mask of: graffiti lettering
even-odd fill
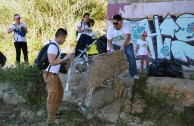
[[[167,15],[160,23],[159,16],[154,16],[153,21],[153,25],[154,30],[150,28],[150,24],[147,18],[140,20],[136,21],[124,20],[131,26],[132,40],[136,42],[140,37],[141,32],[145,30],[148,34],[147,40],[148,40],[152,55],[152,58],[157,58],[155,57],[161,58],[165,58],[170,59],[172,54],[174,58],[175,58],[185,65],[194,65],[194,47],[189,43],[194,43],[194,15],[190,14],[184,14],[177,17],[175,21],[170,15]],[[157,50],[155,50],[153,42],[154,43],[156,43]],[[155,33],[150,32],[155,30]],[[154,41],[153,38],[157,38]]]

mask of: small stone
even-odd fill
[[[124,112],[121,112],[120,117],[120,119],[127,121],[128,121],[128,113]]]
[[[41,116],[45,114],[45,111],[42,109],[40,109],[39,111],[38,109],[37,116]]]

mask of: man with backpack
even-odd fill
[[[43,77],[46,84],[48,94],[47,99],[47,111],[48,115],[47,124],[48,126],[51,124],[56,123],[57,125],[57,119],[55,119],[57,112],[58,109],[63,98],[64,90],[60,79],[58,75],[60,67],[60,64],[66,62],[71,58],[69,57],[73,57],[73,54],[67,55],[62,59],[60,58],[61,54],[60,50],[61,50],[60,46],[58,46],[63,44],[65,40],[67,35],[67,31],[62,28],[60,28],[56,31],[55,35],[55,39],[50,42],[55,44],[50,44],[48,48],[47,53],[49,64],[47,68],[43,71]]]
[[[7,32],[10,33],[14,32],[14,44],[16,51],[16,62],[20,63],[18,62],[20,62],[21,50],[22,49],[24,57],[24,61],[27,62],[28,62],[28,53],[27,44],[26,37],[27,29],[25,23],[21,22],[20,21],[20,16],[19,14],[15,14],[14,17],[14,21],[15,21],[10,27]]]

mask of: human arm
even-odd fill
[[[48,54],[49,65],[50,64],[52,66],[60,64],[66,62],[70,59],[70,55],[66,55],[63,59],[57,59],[57,55],[55,54]]]
[[[112,42],[113,42],[113,27],[111,25],[109,28],[108,26],[107,34],[107,38],[108,46],[111,51],[111,52],[115,50],[114,49]]]
[[[66,62],[73,56],[72,54],[74,53],[71,54],[67,54],[64,58],[61,59],[57,57],[59,57],[58,52],[59,50],[57,46],[53,44],[49,46],[47,52],[47,53],[49,64],[53,66],[56,65]]]
[[[20,28],[12,24],[8,30],[7,31],[8,34],[13,32],[15,29]]]
[[[150,50],[149,46],[147,46],[148,54],[150,57],[152,56]]]
[[[83,29],[82,31],[81,27],[77,27],[78,34],[79,33],[81,33],[88,30],[89,29]]]
[[[124,36],[125,40],[122,46],[121,45],[121,49],[122,49],[130,43],[131,39],[131,33],[130,28],[128,24],[124,23],[123,25],[124,29]]]
[[[139,49],[139,44],[137,44],[135,51],[136,54]]]
[[[25,33],[28,33],[27,27],[23,27],[25,31]]]
[[[85,29],[82,29],[82,26],[84,25],[83,22],[79,22],[77,25],[77,29],[78,33],[80,33],[84,32],[88,30],[88,28],[83,27]]]
[[[110,47],[111,52],[114,51],[113,45],[112,42],[112,38],[111,40],[107,40],[108,44],[109,49]]]
[[[14,30],[10,28],[7,30],[7,32],[8,34],[13,32]]]
[[[131,34],[125,34],[125,41],[121,47],[121,49],[125,49],[123,48],[128,45],[130,42],[131,38]]]
[[[22,27],[25,31],[25,33],[28,33],[28,31],[25,23],[21,23],[21,29]]]

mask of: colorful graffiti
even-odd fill
[[[118,0],[113,0],[115,1],[110,0],[108,3],[108,11],[107,16],[108,20],[111,20],[114,14],[121,14],[125,21],[130,25],[132,34],[132,39],[134,42],[134,46],[136,46],[136,41],[140,38],[140,34],[143,30],[147,31],[149,35],[147,38],[152,55],[152,58],[165,58],[170,59],[174,58],[178,60],[184,65],[188,66],[190,65],[194,65],[194,14],[194,7],[193,9],[194,1],[192,0],[188,0],[180,1],[174,0],[168,1],[158,0],[157,2],[149,1],[142,2],[134,1],[124,3]],[[128,19],[134,19],[133,20]]]
[[[163,19],[159,16],[153,16],[153,20],[149,21],[147,17],[141,20],[132,21],[128,20],[124,20],[124,22],[128,23],[130,26],[132,35],[132,39],[135,43],[139,38],[140,40],[140,33],[144,30],[148,32],[148,35],[147,40],[148,40],[152,55],[152,58],[164,58],[171,59],[172,57],[178,60],[184,65],[194,65],[194,46],[191,45],[194,45],[194,29],[193,31],[194,23],[194,15],[192,14],[183,14],[177,17],[176,17],[172,15],[168,15]]]

